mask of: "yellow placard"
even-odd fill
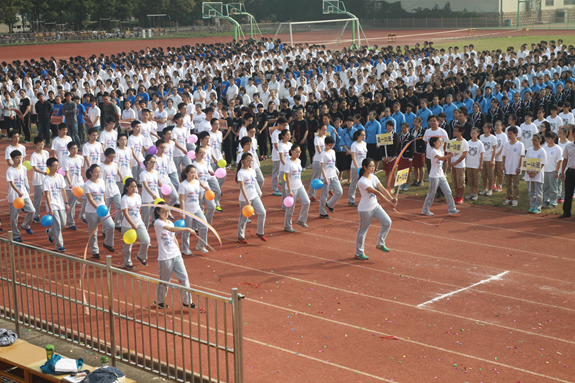
[[[537,158],[524,158],[522,164],[522,170],[529,171],[533,171],[537,172],[541,171],[541,159]]]
[[[393,144],[393,137],[392,133],[383,133],[385,134],[380,134],[376,135],[377,143],[377,144],[382,145],[389,145]]]
[[[397,173],[394,186],[396,187],[407,183],[407,181],[410,169],[408,168],[405,169],[399,170],[398,169]]]
[[[446,151],[449,152],[453,153],[458,154],[461,152],[462,142],[463,141],[451,140],[447,142]]]

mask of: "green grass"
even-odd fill
[[[461,53],[463,50],[463,46],[473,44],[477,52],[488,50],[490,51],[500,49],[505,52],[507,47],[512,46],[516,49],[514,50],[518,52],[522,44],[527,44],[529,49],[530,49],[532,43],[538,43],[543,40],[547,41],[554,40],[563,39],[565,45],[575,45],[575,35],[551,35],[531,36],[507,37],[495,37],[491,38],[487,36],[484,38],[473,39],[453,40],[446,42],[442,42],[434,43],[434,47],[438,49],[444,48],[446,50],[450,47],[459,46]],[[487,34],[491,32],[488,30],[482,31],[476,31],[476,34]]]

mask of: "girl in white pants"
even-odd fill
[[[362,260],[367,260],[369,259],[364,250],[365,238],[368,230],[373,218],[377,219],[381,225],[376,248],[384,252],[390,252],[389,248],[385,245],[385,241],[391,226],[391,220],[388,215],[378,203],[377,199],[388,202],[394,208],[397,201],[380,182],[378,178],[374,175],[375,169],[375,163],[371,158],[367,158],[362,161],[362,166],[360,170],[360,178],[358,183],[361,199],[358,205],[359,221],[359,225],[356,240],[355,258]]]
[[[210,186],[210,179],[215,178],[213,174],[214,173],[211,168],[204,160],[206,155],[205,148],[198,146],[196,149],[196,158],[193,164],[196,169],[199,179],[202,184]],[[205,191],[202,190],[199,197],[200,205],[202,208],[205,202],[206,208],[206,215],[205,213],[206,220],[211,226],[216,208],[215,198],[211,200],[207,200],[205,197]],[[216,194],[215,190],[213,194]]]
[[[285,212],[286,208],[284,204],[283,201],[287,196],[287,192],[286,183],[284,179],[284,169],[286,161],[289,157],[289,151],[292,145],[291,141],[290,143],[291,135],[290,130],[284,129],[279,136],[280,141],[278,149],[278,152],[280,160],[280,164],[279,179],[282,184],[281,193],[282,197],[282,201],[281,210]]]
[[[113,248],[114,242],[114,222],[110,216],[100,217],[97,213],[98,206],[105,206],[106,197],[105,192],[105,186],[104,181],[100,179],[101,171],[99,165],[94,164],[86,170],[86,177],[88,180],[83,187],[87,200],[86,213],[86,217],[88,224],[88,232],[93,234],[89,240],[89,244],[92,256],[96,259],[100,259],[97,237],[98,231],[97,226],[100,221],[102,222],[105,239],[104,246],[109,252],[116,252]]]
[[[141,172],[139,179],[142,185],[142,198],[143,204],[153,204],[159,198],[160,192],[160,188],[158,172],[154,169],[156,161],[156,158],[152,155],[148,154],[144,160],[145,170]],[[150,218],[153,207],[142,207],[141,212],[143,222],[147,231],[149,227]]]
[[[148,249],[151,241],[146,227],[144,223],[140,212],[142,201],[137,189],[137,181],[133,178],[127,178],[124,187],[124,191],[121,200],[121,207],[123,214],[123,219],[121,223],[122,238],[126,232],[132,229],[136,231],[138,241],[140,242],[140,246],[137,258],[142,265],[147,266]],[[124,267],[129,270],[134,269],[131,259],[131,253],[133,244],[128,244],[124,242],[123,251]]]
[[[452,196],[450,187],[443,171],[443,161],[447,160],[453,157],[454,153],[450,153],[444,154],[442,149],[443,143],[442,137],[433,136],[429,138],[429,145],[432,149],[428,149],[428,158],[430,158],[431,165],[429,173],[429,187],[421,213],[422,215],[431,216],[434,214],[429,210],[435,198],[437,189],[439,188],[443,191],[448,207],[448,214],[455,214],[459,213],[455,206],[454,200]]]
[[[180,185],[178,190],[179,196],[180,208],[185,211],[205,221],[206,219],[202,211],[200,204],[200,196],[203,191],[210,190],[208,186],[200,182],[198,178],[197,170],[194,165],[188,165],[181,174]],[[195,248],[204,254],[208,252],[205,246],[207,243],[207,226],[199,222],[194,222],[191,217],[185,215],[185,226],[192,228],[197,226],[199,230],[201,240]],[[182,251],[184,255],[193,255],[189,249],[189,238],[190,234],[184,231],[182,238]]]
[[[325,149],[325,135],[327,131],[327,125],[323,124],[319,127],[318,134],[314,139],[315,153],[313,157],[312,168],[312,173],[311,182],[315,179],[319,179],[321,175],[321,164],[320,162],[321,158],[321,154]],[[311,201],[317,201],[316,194],[317,190],[312,187],[310,182],[309,194]]]
[[[266,211],[258,195],[256,184],[257,183],[255,171],[251,167],[253,159],[251,153],[244,153],[238,166],[236,178],[240,191],[239,199],[240,205],[240,215],[238,225],[238,242],[244,244],[248,243],[245,236],[247,217],[243,215],[243,208],[246,206],[252,206],[255,212],[258,216],[258,222],[256,235],[263,241],[267,241],[264,235],[265,222],[266,216]]]
[[[294,143],[289,152],[291,158],[287,160],[284,168],[284,172],[286,175],[286,187],[288,195],[294,199],[292,206],[287,207],[284,224],[284,231],[291,232],[295,232],[292,226],[292,219],[295,208],[295,202],[298,198],[302,206],[300,215],[296,223],[304,228],[308,227],[307,223],[308,213],[310,205],[310,200],[301,181],[301,174],[302,170],[301,163],[299,159],[302,150],[299,144]]]
[[[350,148],[352,161],[351,163],[350,174],[351,180],[348,193],[348,206],[355,207],[357,206],[355,202],[355,196],[359,178],[360,177],[358,172],[363,161],[367,155],[367,145],[364,141],[366,137],[366,133],[363,129],[359,129],[354,132],[353,137],[354,142]]]

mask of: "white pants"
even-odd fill
[[[359,226],[356,238],[356,246],[355,255],[363,255],[364,253],[365,237],[373,219],[374,218],[378,220],[381,226],[376,246],[380,246],[385,245],[385,240],[390,230],[391,224],[391,219],[381,206],[377,205],[372,211],[358,211],[359,215]]]
[[[33,185],[34,187],[34,199],[33,204],[36,211],[35,214],[35,218],[40,218],[41,214],[40,212],[41,208],[41,203],[43,195],[43,189],[42,185]]]
[[[115,227],[121,227],[121,225],[123,214],[121,207],[120,194],[118,194],[107,198],[106,205],[109,211],[111,212],[110,208],[111,208],[112,203],[113,201],[115,207],[115,211],[118,212],[115,216],[114,219]]]
[[[174,274],[180,283],[184,286],[188,288],[190,287],[187,271],[181,255],[178,255],[177,257],[162,261],[158,261],[159,275],[159,279],[163,281],[170,282],[172,274]],[[167,287],[159,283],[156,290],[157,296],[156,303],[163,304],[168,291]],[[184,304],[189,304],[191,302],[189,293],[184,293],[182,299]]]
[[[148,232],[143,223],[138,225],[136,230],[137,238],[140,244],[139,251],[137,257],[143,260],[147,260],[148,256],[148,250],[151,241]],[[123,255],[124,265],[128,266],[132,265],[131,257],[131,253],[133,244],[128,244],[124,242],[123,247]],[[122,226],[122,239],[126,232],[132,229],[132,227],[128,227]]]
[[[103,230],[105,237],[104,244],[108,246],[114,246],[114,224],[110,216],[102,217],[98,216],[97,213],[86,213],[86,217],[88,224],[88,229],[89,235],[95,229],[96,229],[93,234],[90,238],[89,243],[91,254],[99,254],[99,249],[97,236],[98,232],[97,225],[101,220],[103,225]]]
[[[64,243],[62,233],[63,228],[66,226],[66,210],[53,210],[53,221],[52,225],[48,231],[48,236],[54,237],[55,249],[59,248],[64,247]]]
[[[302,184],[302,186],[296,190],[292,190],[294,197],[294,203],[291,207],[287,207],[285,215],[284,228],[288,229],[292,229],[292,219],[295,209],[296,201],[299,200],[302,205],[299,217],[298,222],[306,223],[307,221],[310,204],[310,200],[305,190],[305,188]]]
[[[199,222],[188,216],[185,216],[185,226],[194,229],[196,226],[199,230],[199,236],[201,240],[198,242],[198,246],[204,247],[207,242],[207,226]],[[189,249],[189,242],[190,233],[184,232],[182,235],[182,250],[186,253]],[[192,214],[203,220],[207,222],[205,217],[202,211],[198,210]]]
[[[341,185],[337,176],[324,182],[324,185],[322,189],[320,200],[320,215],[327,215],[326,208],[326,203],[332,209],[338,201],[342,197],[343,191]],[[334,190],[334,194],[331,199],[327,203],[327,198],[329,194],[330,189]]]
[[[250,202],[255,212],[258,216],[257,234],[264,235],[265,223],[266,215],[266,211],[259,197],[257,197],[250,201]],[[248,204],[244,201],[240,201],[240,215],[238,225],[238,232],[237,234],[238,238],[245,239],[245,233],[247,221],[248,218],[243,215],[242,212],[243,208]]]
[[[321,163],[318,161],[313,161],[312,166],[312,171],[311,182],[315,179],[319,179],[321,175]],[[316,194],[317,190],[312,187],[310,182],[309,193],[310,197],[316,197]]]
[[[357,169],[352,166],[350,169],[350,178],[351,178],[349,187],[348,196],[348,202],[351,203],[355,203],[355,196],[357,188],[359,178],[358,169]]]
[[[33,205],[29,197],[25,197],[24,200],[25,204],[23,208],[21,209],[16,209],[13,205],[13,203],[9,203],[9,207],[11,228],[12,229],[14,238],[17,238],[21,236],[18,224],[18,219],[20,210],[23,210],[26,214],[25,219],[22,225],[23,229],[29,229],[32,223],[35,214],[35,210]]]
[[[439,178],[435,177],[429,178],[429,189],[422,209],[422,213],[426,213],[430,211],[429,210],[435,198],[436,192],[439,187],[443,191],[446,201],[448,205],[448,212],[455,212],[456,209],[453,197],[452,198],[451,190],[445,176]]]
[[[281,161],[277,160],[279,161],[273,161],[272,176],[272,192],[279,192],[278,184],[278,180],[280,171]]]

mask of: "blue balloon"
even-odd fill
[[[104,205],[100,205],[97,209],[97,214],[99,217],[103,217],[107,216],[109,212],[108,208]]]
[[[179,219],[181,220],[178,220],[174,222],[174,226],[180,228],[184,228],[185,226],[185,220],[183,219]]]
[[[49,227],[52,225],[53,221],[53,216],[51,215],[46,215],[41,218],[41,224],[45,227]]]
[[[324,184],[320,179],[314,179],[313,181],[312,179],[311,185],[313,188],[317,190],[323,188]]]
[[[358,176],[360,173],[361,167],[360,169],[359,167],[358,172]]]

